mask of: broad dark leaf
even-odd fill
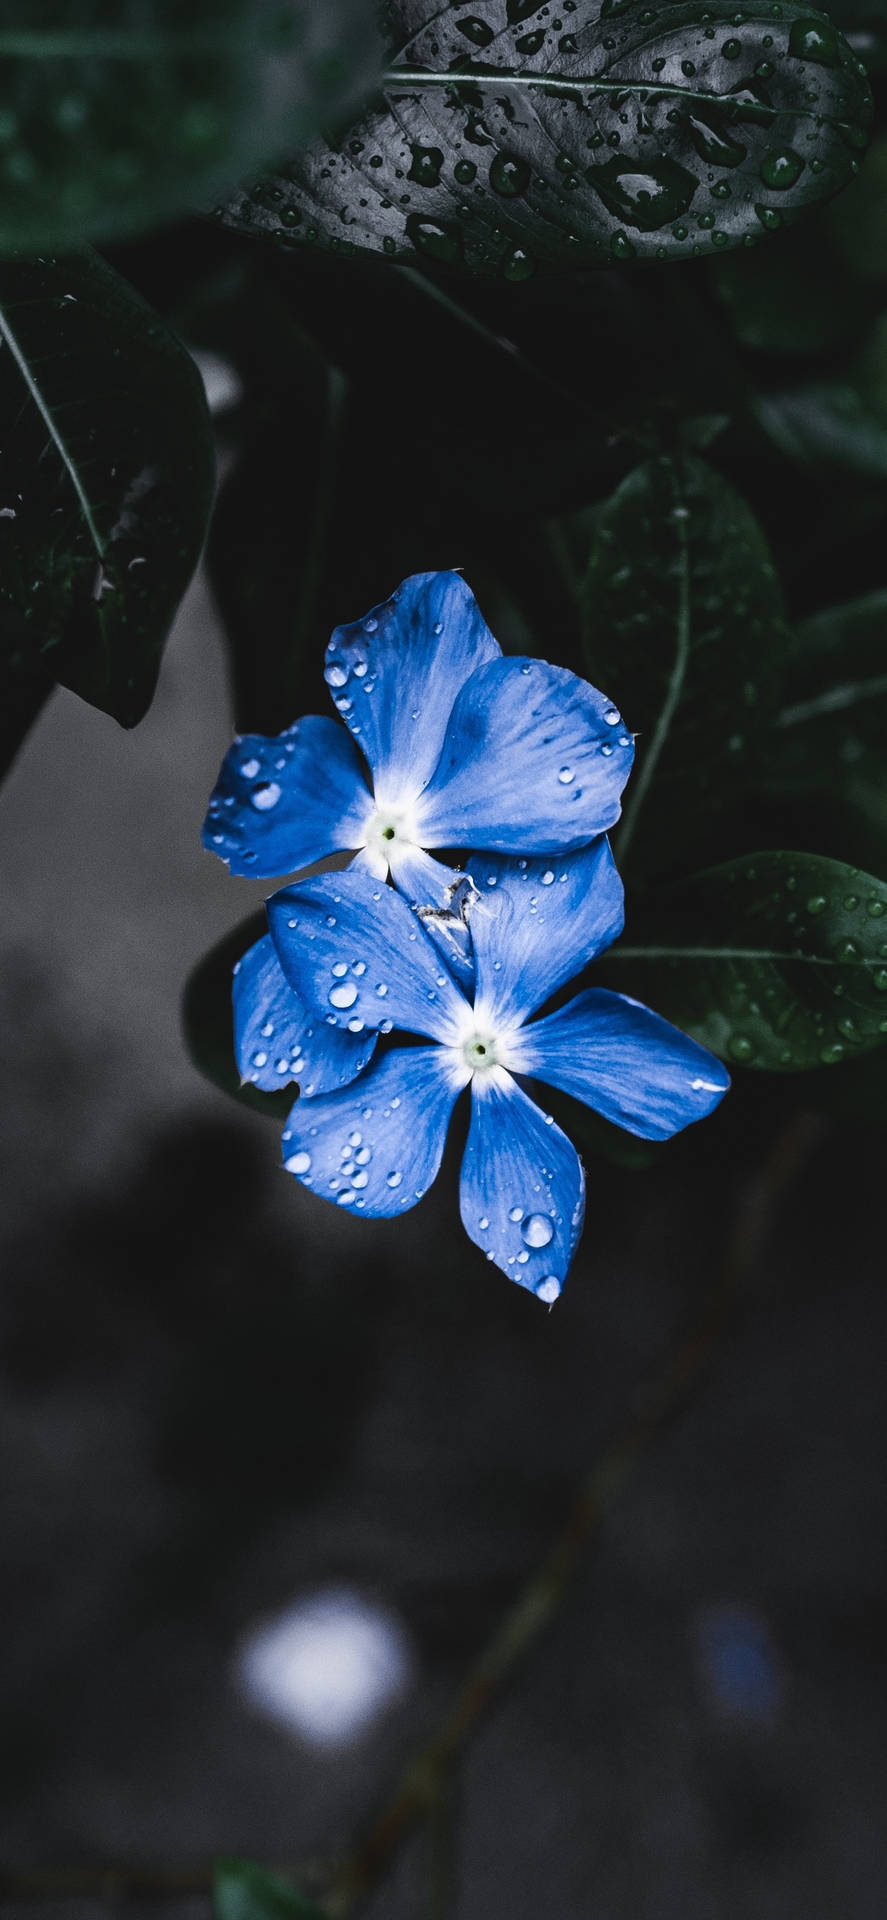
[[[589,677],[611,695],[638,736],[637,756],[614,846],[621,862],[630,850],[643,870],[683,871],[703,853],[747,770],[764,750],[771,719],[771,695],[786,635],[780,589],[761,528],[743,498],[704,461],[692,455],[651,460],[633,471],[603,508],[582,596]]]
[[[863,348],[827,377],[758,396],[754,406],[759,423],[776,446],[801,468],[846,469],[866,479],[882,483],[887,477],[887,316],[880,314]]]
[[[212,948],[188,977],[183,997],[182,1018],[186,1044],[194,1065],[214,1084],[246,1106],[282,1118],[291,1110],[295,1094],[290,1084],[277,1093],[263,1091],[248,1083],[241,1085],[234,1052],[232,982],[234,967],[251,946],[267,933],[267,921],[263,910],[243,921]]]
[[[610,951],[605,969],[610,983],[637,995],[727,1060],[775,1071],[792,1072],[844,1060],[887,1041],[887,883],[855,868],[816,855],[772,851],[733,861],[697,876],[674,893],[659,913],[633,918],[629,939]]]
[[[370,7],[362,0],[172,0],[27,0],[15,25],[0,24],[0,117],[5,188],[0,209],[0,249],[70,247],[90,238],[129,234],[233,185],[245,172],[308,139],[346,109],[354,109],[374,72],[375,49]]]
[[[808,842],[887,871],[887,786],[883,775],[887,750],[887,593],[883,590],[813,616],[797,628],[785,664],[782,701],[776,712],[772,752],[768,755],[762,788],[770,802],[802,824]]]
[[[127,725],[135,725],[151,701],[165,636],[200,553],[212,498],[213,450],[202,384],[191,357],[131,288],[94,255],[82,254],[63,259],[0,263],[0,590],[4,707],[26,723],[28,703],[56,678]],[[21,728],[7,739],[7,758],[19,739]]]
[[[552,9],[534,0],[479,0],[467,6],[407,0],[386,8],[394,54],[385,76],[384,102],[357,123],[336,147],[317,143],[293,164],[231,201],[224,218],[287,243],[302,240],[344,251],[368,249],[525,281],[541,268],[573,269],[588,261],[683,257],[753,241],[848,183],[866,143],[872,105],[863,67],[826,18],[795,0],[736,13],[724,0],[707,9],[673,4],[655,10],[628,0],[575,0],[571,9]]]
[[[232,1860],[218,1863],[215,1870],[213,1907],[215,1920],[325,1920],[324,1911],[304,1896],[287,1880],[248,1861]]]

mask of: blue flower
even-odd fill
[[[245,734],[228,750],[210,801],[202,842],[236,873],[262,877],[287,875],[339,852],[354,852],[355,866],[380,879],[389,876],[409,899],[446,910],[452,872],[428,854],[427,848],[491,849],[502,853],[559,852],[585,845],[615,822],[635,749],[618,711],[603,694],[567,670],[540,660],[503,656],[464,580],[453,572],[414,575],[365,619],[336,629],[327,649],[325,675],[346,730],[330,718],[307,716],[276,738]],[[318,1093],[351,1079],[366,1062],[368,1044],[343,1033],[335,1047],[280,975],[273,946],[266,939],[247,955],[235,1001],[236,1052],[242,1077],[270,1090],[304,1074],[303,1091]],[[254,975],[261,975],[270,1010],[257,1031],[252,1018]]]
[[[398,1028],[436,1043],[396,1045],[380,1053],[346,1089],[298,1100],[283,1135],[285,1166],[316,1193],[370,1217],[395,1215],[416,1204],[437,1174],[453,1105],[462,1089],[471,1088],[471,1118],[461,1177],[461,1219],[470,1238],[511,1277],[549,1303],[559,1295],[582,1228],[585,1194],[583,1168],[567,1136],[519,1083],[525,1078],[562,1089],[635,1134],[658,1141],[714,1110],[730,1083],[722,1065],[707,1051],[638,1002],[604,989],[586,990],[555,1011],[531,1018],[577,971],[619,936],[623,922],[623,890],[605,837],[588,848],[557,858],[474,857],[460,886],[471,889],[466,911],[453,917],[469,928],[473,985],[464,992],[421,916],[399,893],[360,870],[314,876],[278,891],[267,904],[272,939],[285,976],[317,1021],[359,1037]]]

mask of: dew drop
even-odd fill
[[[344,962],[337,962],[332,965],[331,971],[334,977],[341,979],[347,974],[347,964]]]
[[[564,766],[559,770],[558,777],[559,784],[568,785],[572,783],[575,777],[575,770],[568,766]]]
[[[524,1210],[519,1206],[515,1206],[509,1210],[509,1220],[515,1224],[523,1219]]]
[[[253,779],[260,772],[260,763],[256,758],[251,758],[241,763],[240,770],[246,779]]]
[[[265,811],[274,807],[279,801],[281,794],[281,790],[278,784],[273,782],[266,782],[258,785],[252,789],[250,796],[250,803],[257,811]]]
[[[554,881],[554,873],[551,869],[545,871],[541,877],[541,884],[546,887],[550,886]]]
[[[547,1304],[553,1303],[559,1296],[561,1291],[560,1283],[556,1276],[550,1275],[539,1282],[535,1289],[536,1297]]]
[[[345,982],[330,989],[328,998],[331,1005],[340,1010],[345,1010],[353,1006],[357,998],[358,989],[350,982]]]
[[[547,1216],[538,1213],[529,1215],[524,1219],[521,1229],[521,1235],[528,1248],[537,1249],[548,1246],[554,1237],[554,1228],[552,1222]]]
[[[285,1169],[294,1175],[301,1176],[308,1172],[311,1166],[311,1156],[308,1152],[303,1150],[289,1157],[285,1162]]]
[[[387,1185],[393,1189],[398,1187],[402,1181],[402,1173],[398,1170],[393,1170],[387,1176]]]
[[[340,663],[332,663],[325,669],[324,678],[329,685],[335,688],[343,687],[347,683],[348,675],[347,671]]]

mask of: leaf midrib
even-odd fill
[[[581,97],[596,94],[642,94],[645,101],[666,98],[707,105],[738,106],[736,95],[707,89],[694,89],[653,81],[624,79],[608,80],[591,75],[583,77],[525,72],[511,68],[480,71],[468,70],[439,72],[431,69],[411,69],[394,67],[386,70],[382,77],[382,89],[399,88],[407,91],[412,87],[505,86],[562,93],[574,92]],[[790,109],[795,118],[818,120],[838,129],[851,123],[797,103]],[[772,123],[783,109],[760,102],[755,104],[755,112]]]
[[[31,399],[43,422],[74,489],[88,531],[99,562],[104,559],[104,545],[75,462],[57,426],[54,416],[31,371],[27,357],[10,324],[4,309],[0,306],[0,338],[7,346]]]

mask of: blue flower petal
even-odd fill
[[[320,1196],[371,1217],[394,1216],[417,1204],[439,1171],[450,1116],[456,1097],[468,1078],[455,1073],[449,1056],[436,1046],[395,1049],[373,1063],[357,1084],[326,1096],[298,1100],[283,1135],[284,1166]]]
[[[571,855],[516,860],[493,856],[472,856],[467,867],[481,895],[468,911],[477,972],[477,999],[497,1024],[523,1020],[619,936],[623,925],[623,888],[605,836]]]
[[[462,1167],[460,1201],[462,1222],[471,1239],[511,1278],[550,1304],[559,1295],[581,1232],[584,1215],[585,1189],[583,1169],[573,1145],[553,1121],[499,1068],[485,1075],[475,1075],[472,1087],[472,1115]]]
[[[631,769],[635,747],[619,713],[605,695],[567,670],[536,659],[502,658],[481,667],[468,679],[453,708],[439,765],[419,804],[420,837],[425,846],[484,847],[507,853],[568,850],[585,844],[619,819],[621,794]]]
[[[359,1032],[365,1027],[389,1031],[392,1026],[452,1042],[471,1021],[468,1007],[416,913],[394,889],[352,868],[344,873],[316,875],[277,892],[267,903],[269,926],[286,978],[309,1007],[331,1025]]]
[[[476,896],[476,887],[466,874],[437,861],[420,848],[402,843],[396,849],[391,861],[391,879],[417,913],[427,933],[445,960],[448,967],[470,1000],[474,1000],[475,968],[468,918],[472,898]]]
[[[359,1035],[331,1027],[311,1013],[289,985],[283,973],[270,935],[266,935],[244,955],[234,973],[232,994],[234,1011],[235,1051],[241,1078],[267,1091],[276,1091],[292,1080],[298,1081],[303,1097],[324,1093],[352,1082],[370,1060],[376,1044],[377,1034],[367,1031]]]
[[[374,608],[364,619],[336,628],[327,649],[325,675],[338,711],[361,746],[372,769],[379,804],[410,801],[418,795],[437,766],[454,700],[475,668],[500,656],[500,648],[487,628],[472,593],[458,573],[442,572],[413,575],[404,581],[388,601]]]
[[[373,803],[360,757],[345,731],[329,718],[309,715],[275,738],[249,734],[239,738],[225,756],[210,802],[202,836],[204,848],[217,854],[234,873],[266,878],[284,875],[335,853],[361,846]]]
[[[730,1085],[725,1066],[708,1051],[654,1012],[624,995],[603,989],[591,989],[577,996],[562,1009],[530,1025],[517,1036],[513,1048],[513,1070],[546,1081],[583,1101],[609,1120],[646,1139],[662,1140],[713,1111]]]

